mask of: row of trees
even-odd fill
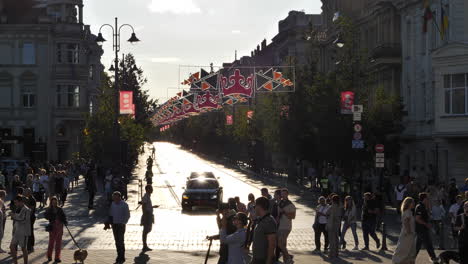
[[[151,137],[154,130],[151,122],[149,118],[156,107],[157,101],[150,98],[147,90],[143,88],[147,81],[141,68],[137,66],[133,54],[127,54],[120,63],[117,83],[120,91],[133,91],[133,98],[135,106],[135,116],[123,115],[119,117],[120,136],[122,155],[122,159],[127,167],[132,168],[136,163],[139,152],[143,144]],[[98,104],[94,106],[92,112],[88,113],[86,119],[86,126],[84,132],[84,143],[85,151],[84,156],[103,163],[110,167],[115,165],[115,160],[112,160],[114,156],[112,152],[115,148],[115,143],[113,137],[113,124],[115,116],[115,79],[103,72],[100,93],[97,99]]]
[[[336,49],[336,66],[334,71],[326,73],[317,71],[317,59],[313,51],[319,48],[320,43],[311,41],[308,62],[304,65],[296,65],[296,92],[288,94],[262,94],[253,99],[250,104],[224,107],[224,111],[208,113],[179,122],[163,134],[163,138],[176,142],[203,152],[219,155],[220,150],[226,158],[249,162],[255,169],[290,169],[294,167],[296,159],[309,161],[311,166],[319,168],[328,163],[345,169],[351,174],[364,166],[374,167],[373,150],[376,143],[386,144],[386,156],[397,159],[399,151],[397,135],[402,131],[402,104],[399,96],[387,93],[382,87],[371,87],[372,73],[370,69],[368,51],[358,49],[357,29],[347,18],[340,18],[337,23],[344,46]],[[342,91],[354,91],[358,104],[364,105],[365,112],[361,123],[364,128],[363,134],[366,145],[365,150],[356,150],[351,147],[353,131],[352,116],[340,114],[340,96]],[[225,115],[234,115],[234,125],[227,125]],[[250,120],[246,114],[249,109],[254,111],[254,117]]]

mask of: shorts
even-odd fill
[[[278,247],[282,247],[286,248],[287,246],[287,240],[289,235],[291,231],[292,230],[279,230],[278,229],[277,234]]]
[[[28,236],[13,236],[10,245],[14,247],[18,246],[22,248],[23,249],[27,247],[28,243]]]

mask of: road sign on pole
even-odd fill
[[[362,134],[358,132],[355,132],[353,136],[354,140],[361,140],[362,138]]]
[[[362,125],[360,124],[355,124],[354,127],[354,131],[357,132],[361,132],[362,130]]]
[[[364,147],[364,141],[362,140],[353,140],[352,143],[352,148],[355,149],[363,149]]]
[[[356,112],[354,112],[353,115],[353,121],[361,121],[362,119],[362,113]]]
[[[375,151],[378,153],[380,153],[384,152],[384,145],[382,144],[377,144],[375,147]]]

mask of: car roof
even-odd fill
[[[209,181],[213,181],[218,182],[217,179],[209,178],[201,178],[203,179],[199,178],[193,178],[195,179],[190,179],[189,182],[193,182],[198,181],[198,182]]]
[[[214,178],[214,173],[212,172],[191,172],[190,177],[191,178],[205,177],[206,178]]]

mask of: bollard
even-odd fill
[[[386,238],[387,240],[386,229],[386,225],[383,221],[382,224],[382,241],[381,250],[384,251],[388,250],[387,245]]]

